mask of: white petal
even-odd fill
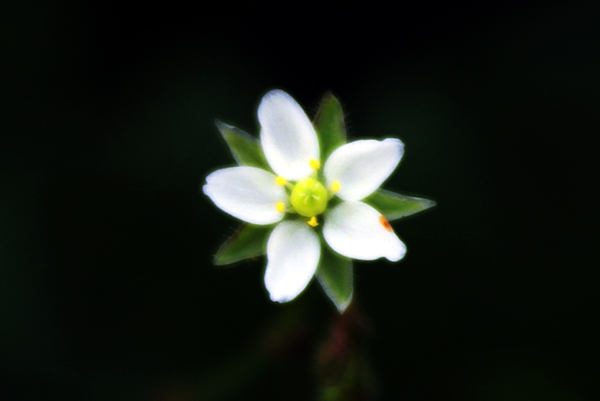
[[[265,277],[265,284],[272,300],[279,302],[286,302],[292,300],[303,291],[314,275],[317,268],[320,256],[320,244],[317,234],[305,222],[293,221],[286,221],[279,224],[273,231],[269,238],[267,246],[267,254],[268,262]]]
[[[406,248],[387,223],[385,219],[381,220],[382,215],[372,207],[362,202],[344,202],[333,209],[326,215],[323,233],[325,239],[332,249],[344,256],[351,258],[365,260],[372,260],[383,257],[391,261],[399,261],[405,254]]]
[[[261,127],[260,139],[264,153],[270,165],[276,173],[289,180],[298,180],[309,176],[312,171],[309,163],[311,159],[319,160],[319,147],[317,135],[310,121],[300,106],[290,95],[280,90],[274,90],[267,93],[263,98],[258,109],[258,117]]]
[[[241,166],[218,170],[207,176],[206,183],[203,187],[203,192],[220,208],[233,216],[250,223],[261,225],[271,224],[280,221],[283,217],[283,213],[278,212],[276,206],[279,201],[287,205],[287,198],[284,188],[276,184],[276,176],[270,172],[254,167]]]
[[[348,201],[352,201],[364,199],[378,188],[389,176],[397,166],[403,154],[404,144],[398,139],[386,139],[381,141],[373,140],[358,140],[342,146],[334,151],[327,160],[324,167],[324,173],[329,189],[335,180],[341,185],[337,196]]]

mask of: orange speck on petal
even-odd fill
[[[393,230],[391,226],[384,216],[382,215],[379,216],[379,221],[384,228],[389,232],[392,232]]]

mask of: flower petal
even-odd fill
[[[277,211],[277,202],[283,202],[287,205],[287,198],[284,188],[276,184],[276,175],[261,169],[253,167],[242,166],[222,169],[214,172],[207,176],[203,191],[218,207],[235,217],[247,222],[260,225],[270,224],[280,221],[284,214]]]
[[[267,254],[268,262],[265,275],[265,284],[272,300],[278,302],[286,302],[292,300],[303,291],[314,275],[317,268],[320,256],[320,243],[317,235],[306,223],[297,221],[286,221],[279,224],[273,231],[268,241],[267,248]]]
[[[383,257],[391,261],[398,261],[405,255],[406,247],[395,234],[385,219],[377,210],[362,202],[344,202],[337,206],[326,215],[323,230],[324,237],[333,250],[346,257],[364,260],[372,260]]]
[[[381,141],[373,140],[360,140],[349,143],[340,147],[334,151],[325,163],[324,173],[329,189],[336,180],[340,185],[338,196],[347,201],[355,201],[363,199],[376,190],[389,176],[397,166],[403,154],[404,146],[400,140],[388,138]]]
[[[298,180],[309,176],[313,172],[309,163],[311,159],[319,160],[319,147],[317,135],[310,121],[300,106],[290,95],[280,90],[274,90],[269,92],[264,96],[258,109],[258,117],[261,127],[260,137],[263,150],[268,162],[275,172],[289,180]]]

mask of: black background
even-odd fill
[[[356,263],[356,298],[371,327],[368,353],[381,400],[597,400],[599,276],[597,257],[597,149],[592,142],[599,132],[600,60],[598,10],[558,2],[510,3],[475,2],[443,7],[427,2],[388,6],[375,2],[221,2],[216,4],[74,4],[62,2],[22,2],[0,6],[2,136],[0,150],[0,399],[114,400],[313,399],[317,380],[310,364],[315,347],[306,345],[307,360],[300,364],[294,359],[257,368],[254,376],[230,370],[227,364],[263,338],[265,324],[294,306],[271,304],[262,283],[263,260],[222,270],[212,267],[212,255],[238,223],[216,209],[198,189],[208,173],[233,162],[212,121],[215,117],[256,134],[256,108],[263,94],[274,87],[286,90],[313,116],[324,92],[330,89],[344,105],[350,138],[400,137],[405,144],[405,157],[386,188],[438,201],[436,209],[393,224],[409,254],[400,263]],[[314,282],[297,303],[310,298],[309,314],[319,317],[302,330],[317,331],[336,313]]]

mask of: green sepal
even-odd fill
[[[313,125],[318,134],[320,142],[322,160],[327,160],[327,157],[338,147],[347,142],[344,117],[341,105],[337,99],[328,91],[324,96],[319,107],[317,114],[313,122]]]
[[[379,189],[363,201],[372,206],[390,221],[414,214],[434,206],[437,204],[434,201],[420,198],[407,196],[395,193],[390,191]]]
[[[327,246],[323,246],[321,252],[321,258],[317,273],[317,278],[324,290],[326,294],[333,302],[340,313],[343,313],[352,300],[353,292],[353,266],[350,259],[344,258],[330,250]]]
[[[230,125],[224,123],[215,119],[215,123],[230,149],[235,159],[239,165],[249,166],[261,168],[270,171],[270,168],[257,138],[256,138],[242,130]]]
[[[214,257],[214,264],[220,266],[229,264],[246,259],[260,256],[265,254],[268,237],[274,226],[263,226],[248,224],[242,224],[239,228],[227,241],[222,244]]]

